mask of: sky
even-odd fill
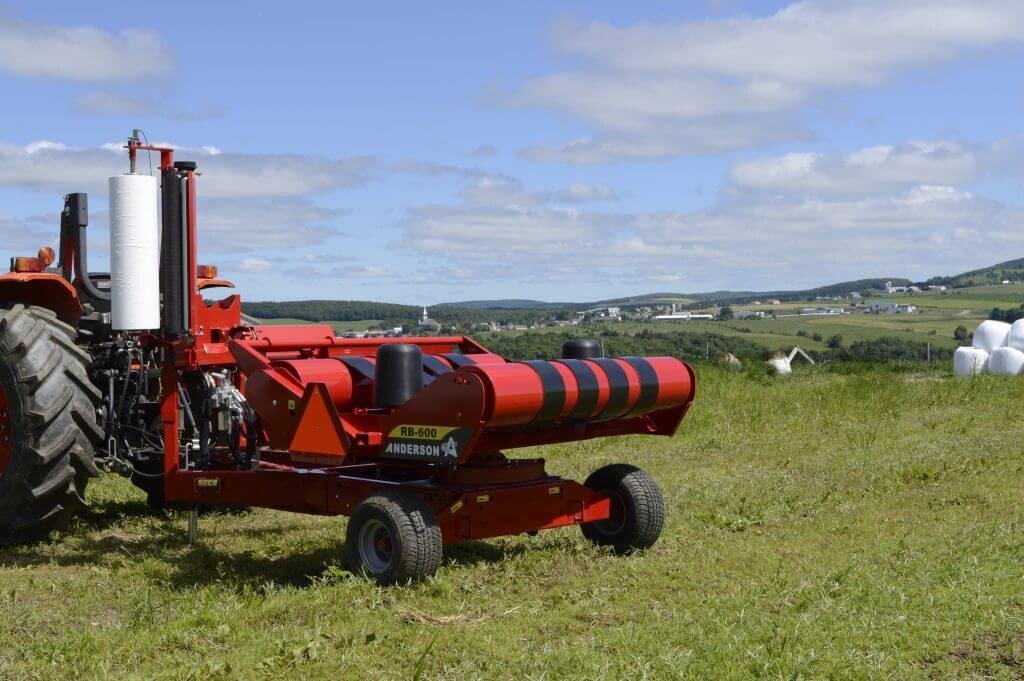
[[[216,264],[248,300],[357,299],[424,305],[486,297],[584,301],[654,292],[797,289],[864,277],[928,278],[1024,256],[1024,4],[1018,0],[935,1],[667,2],[323,2],[175,3],[173,14],[166,3],[0,2],[0,255],[6,258],[56,243],[63,194],[77,190],[90,193],[89,268],[107,269],[106,178],[128,170],[121,144],[135,127],[199,164],[200,263]]]

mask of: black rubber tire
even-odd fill
[[[588,488],[611,497],[614,504],[618,504],[618,515],[608,520],[588,523],[581,526],[583,535],[596,545],[611,547],[617,554],[628,554],[651,547],[658,539],[663,529],[665,520],[665,506],[662,492],[652,477],[640,468],[625,464],[613,464],[594,471],[583,484]]]
[[[10,460],[0,477],[0,541],[19,542],[40,538],[65,522],[72,513],[84,506],[85,489],[89,479],[99,474],[94,459],[96,447],[102,442],[103,432],[97,422],[97,410],[102,396],[87,376],[91,361],[88,354],[75,344],[76,330],[60,320],[48,309],[17,304],[0,310],[0,383],[9,403]]]
[[[433,575],[440,566],[442,558],[442,536],[434,511],[420,498],[412,494],[400,491],[372,495],[363,500],[354,510],[348,522],[346,537],[346,551],[349,565],[352,570],[370,576],[382,586],[422,581]],[[364,527],[371,523],[381,525],[389,532],[391,545],[390,560],[386,566],[376,568],[363,559],[360,550],[360,539]]]

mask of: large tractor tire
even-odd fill
[[[0,543],[21,542],[39,538],[66,521],[72,513],[83,506],[86,484],[99,473],[94,461],[95,449],[102,442],[103,433],[97,422],[97,409],[102,396],[88,378],[90,356],[75,344],[76,329],[60,321],[47,309],[16,304],[8,308],[0,308]]]

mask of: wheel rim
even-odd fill
[[[10,439],[11,435],[10,430],[9,404],[6,393],[1,387],[0,389],[0,477],[4,474],[10,459]]]
[[[394,553],[394,542],[390,531],[384,523],[374,518],[365,522],[360,530],[358,541],[358,549],[361,562],[371,573],[378,574],[383,572],[390,566]]]
[[[609,518],[593,524],[601,534],[608,536],[614,536],[618,534],[625,528],[626,522],[626,507],[622,498],[618,493],[610,491],[604,491],[610,501]]]

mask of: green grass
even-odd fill
[[[186,515],[149,515],[139,494],[121,478],[106,477],[90,488],[92,511],[50,542],[0,552],[0,679],[210,678],[219,679],[570,678],[1019,678],[1024,668],[1024,512],[1021,507],[1024,429],[1018,420],[1024,381],[987,377],[961,382],[936,369],[835,365],[772,380],[756,367],[738,373],[700,366],[698,400],[676,438],[616,438],[521,453],[547,457],[551,471],[579,478],[609,461],[631,461],[651,471],[665,490],[670,518],[661,541],[645,554],[622,559],[589,546],[575,528],[451,547],[436,579],[410,588],[380,589],[342,569],[345,520],[263,511],[201,518],[199,547],[186,547]]]
[[[834,334],[842,335],[844,343],[887,336],[893,336],[924,343],[930,343],[934,346],[953,348],[959,344],[952,338],[956,327],[961,324],[971,331],[984,319],[983,315],[956,316],[928,311],[918,314],[853,314],[838,316],[810,316],[770,318],[753,320],[739,320],[712,323],[711,330],[725,334],[742,333],[748,338],[772,347],[779,344],[778,335],[795,337],[784,339],[784,343],[794,342],[810,349],[821,349],[825,345],[810,338],[795,336],[800,330],[811,336],[816,332],[826,340]],[[766,335],[776,336],[772,344]]]
[[[842,335],[845,346],[855,341],[891,336],[923,343],[929,343],[938,348],[955,348],[958,344],[953,337],[954,329],[961,324],[971,331],[984,319],[984,315],[973,315],[962,316],[939,312],[928,311],[918,314],[855,314],[830,316],[814,315],[723,321],[693,321],[609,322],[588,326],[583,334],[595,334],[606,328],[625,333],[636,333],[646,329],[656,332],[674,332],[709,333],[727,336],[737,336],[773,350],[782,349],[789,350],[794,344],[810,350],[826,350],[825,341],[833,335]],[[546,328],[532,331],[564,333],[565,328]],[[500,334],[515,334],[528,333],[522,331],[504,331]],[[822,336],[820,341],[814,340],[814,333]]]
[[[994,307],[1018,307],[1024,300],[1024,286],[1007,285],[1005,286],[987,286],[953,290],[938,293],[932,292],[910,295],[897,295],[883,299],[903,303],[912,303],[924,310],[932,309],[937,310],[966,311],[986,315]]]

